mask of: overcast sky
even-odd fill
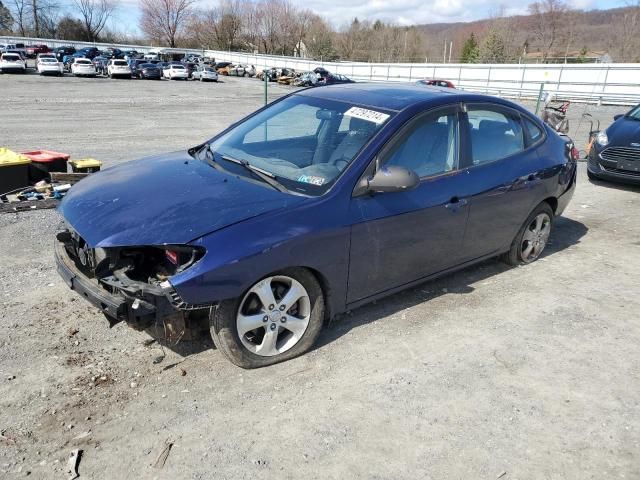
[[[308,8],[328,19],[337,29],[357,17],[361,20],[380,20],[401,25],[408,25],[447,22],[461,22],[488,18],[500,10],[506,15],[526,14],[528,4],[535,0],[364,0],[290,0],[293,4],[303,8]],[[138,23],[137,0],[120,0],[121,6],[113,22],[119,29],[132,33],[136,32]],[[565,0],[571,5],[579,9],[611,8],[625,5],[623,0]],[[204,7],[214,5],[216,0],[199,0],[198,5]]]

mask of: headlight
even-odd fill
[[[600,145],[605,147],[609,142],[608,137],[606,131],[601,131],[597,134],[596,138],[596,142]]]

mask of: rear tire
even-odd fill
[[[554,213],[550,206],[547,202],[543,202],[533,210],[516,235],[511,245],[510,250],[501,257],[501,260],[510,265],[514,266],[527,264],[531,263],[539,258],[547,244],[552,228]]]
[[[291,268],[273,274],[257,282],[241,297],[221,302],[210,320],[210,332],[215,345],[231,362],[242,368],[258,368],[285,361],[300,355],[312,348],[320,333],[324,322],[325,304],[323,292],[317,280],[311,272],[302,268]],[[239,333],[239,324],[244,333]],[[287,305],[289,299],[293,302]]]

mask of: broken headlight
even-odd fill
[[[164,246],[121,248],[118,253],[118,263],[130,279],[154,284],[158,284],[165,281],[172,276],[182,272],[192,266],[204,256],[205,250],[200,247],[177,245],[168,245]]]

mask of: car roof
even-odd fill
[[[324,86],[319,88],[310,88],[299,91],[295,94],[318,98],[341,101],[382,109],[398,111],[417,104],[427,105],[432,102],[434,105],[458,101],[475,102],[488,102],[500,104],[516,108],[521,111],[522,109],[511,102],[491,96],[468,93],[458,90],[441,87],[399,83],[395,84],[371,83],[350,83]]]

